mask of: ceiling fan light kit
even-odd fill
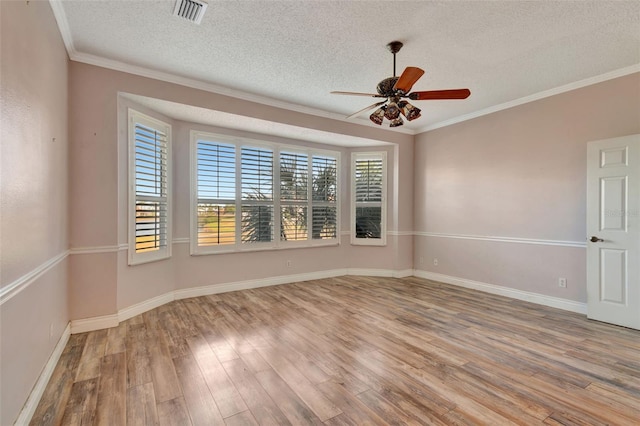
[[[401,114],[409,121],[419,118],[422,110],[401,99],[406,98],[414,100],[466,99],[470,94],[470,89],[458,89],[410,92],[412,87],[424,73],[422,69],[415,67],[407,67],[400,77],[396,76],[396,55],[404,45],[399,41],[393,41],[387,44],[387,48],[393,55],[393,70],[394,76],[386,78],[379,82],[376,88],[377,94],[354,92],[333,91],[332,94],[363,96],[382,98],[387,98],[387,100],[373,104],[347,117],[351,118],[371,109],[378,107],[369,117],[372,122],[381,126],[385,117],[390,123],[390,127],[396,127],[404,125]]]
[[[384,117],[388,119],[389,120],[394,120],[400,117],[400,110],[396,102],[392,100],[387,106]]]
[[[381,125],[384,119],[385,114],[386,106],[382,106],[375,111],[370,115],[370,120],[376,124]]]
[[[398,117],[398,118],[391,120],[389,126],[391,127],[395,127],[402,126],[404,123],[402,119],[403,118]]]
[[[406,117],[408,121],[411,121],[421,116],[421,111],[419,108],[415,107],[407,102],[408,101],[402,101],[397,105],[400,107],[402,114]]]

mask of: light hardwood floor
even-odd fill
[[[640,425],[640,332],[587,320],[585,316],[416,278],[395,279],[389,278],[343,277],[175,301],[124,322],[116,328],[72,335],[32,420],[32,425],[75,424],[124,425],[254,425],[471,424],[475,425],[536,424]]]

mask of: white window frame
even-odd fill
[[[341,152],[268,142],[252,139],[231,137],[227,135],[201,131],[191,130],[190,136],[190,255],[203,255],[219,253],[227,253],[309,247],[328,246],[337,246],[340,242],[340,170]],[[312,239],[312,222],[307,222],[308,236],[307,240],[281,241],[281,226],[280,222],[281,206],[288,204],[281,201],[280,172],[280,152],[300,154],[306,155],[308,159],[308,198],[306,202],[308,206],[308,218],[314,204],[312,198],[312,164],[314,156],[326,156],[336,159],[336,231],[335,238],[327,239]],[[199,140],[204,140],[234,145],[236,166],[235,174],[236,196],[235,200],[236,210],[236,223],[235,242],[231,244],[204,246],[198,246],[198,176],[197,167],[198,163],[197,150]],[[243,243],[241,233],[242,181],[241,177],[242,173],[241,163],[242,149],[247,147],[267,149],[273,151],[273,186],[272,190],[273,198],[269,203],[273,208],[273,229],[272,240],[268,242],[259,242]]]
[[[294,206],[305,205],[307,212],[307,218],[309,218],[313,207],[312,198],[313,187],[312,182],[312,174],[313,170],[312,165],[313,155],[308,152],[292,147],[281,147],[277,153],[277,180],[276,191],[274,191],[274,196],[277,196],[279,205],[278,209],[279,219],[282,212],[283,206]],[[284,200],[282,196],[281,174],[282,156],[283,152],[296,156],[301,155],[305,156],[307,160],[307,177],[306,200]],[[277,233],[275,234],[281,246],[291,246],[300,245],[312,240],[312,235],[313,223],[307,223],[307,238],[304,240],[290,240],[284,241],[281,239],[282,235],[282,220],[277,221]]]
[[[129,164],[128,187],[128,265],[134,265],[171,258],[172,234],[172,130],[171,125],[130,108],[128,108],[128,160]],[[136,158],[135,127],[136,123],[152,128],[164,133],[167,141],[166,180],[166,197],[162,197],[166,204],[166,229],[164,246],[154,251],[136,252],[136,202],[138,197],[136,193]]]
[[[241,236],[236,225],[235,232],[234,243],[215,246],[202,247],[198,245],[198,171],[197,144],[199,139],[213,139],[211,133],[192,130],[190,132],[190,163],[189,167],[190,173],[190,252],[192,255],[205,254],[213,252],[220,253],[236,252],[235,248]],[[215,142],[234,146],[235,168],[234,172],[236,176],[235,189],[233,204],[236,208],[235,219],[235,224],[241,219],[241,211],[237,210],[239,196],[241,198],[241,189],[237,181],[237,175],[241,162],[240,158],[239,143],[237,139],[228,137],[223,135],[215,135]],[[210,250],[202,250],[206,248]]]
[[[387,152],[383,151],[376,152],[354,152],[351,156],[351,168],[350,172],[351,184],[351,209],[350,213],[351,241],[351,245],[382,246],[386,246],[387,242],[387,181],[388,173]],[[356,162],[364,160],[382,160],[382,193],[380,202],[356,202]],[[357,207],[377,207],[379,205],[381,209],[381,221],[380,238],[358,238],[356,235],[356,211]]]
[[[236,159],[236,192],[237,196],[236,201],[236,242],[238,251],[246,251],[265,250],[277,248],[277,237],[279,234],[279,222],[276,218],[277,208],[277,201],[276,199],[279,195],[279,179],[279,168],[278,153],[275,146],[258,141],[252,142],[243,139],[236,147],[237,152]],[[245,200],[242,196],[242,186],[243,182],[242,175],[242,155],[243,149],[260,150],[271,151],[272,157],[272,177],[271,199],[264,201],[253,201]],[[243,206],[272,206],[271,218],[273,222],[270,241],[248,242],[242,242],[242,228],[241,219]]]

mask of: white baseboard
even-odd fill
[[[445,283],[498,295],[560,309],[586,315],[587,311],[587,304],[570,300],[515,289],[476,281],[426,271],[414,270],[414,276],[426,279]]]
[[[138,315],[156,308],[172,301],[175,300],[174,292],[169,292],[162,295],[144,301],[131,306],[119,311],[117,315],[117,320],[120,322],[124,321]]]
[[[119,319],[117,314],[116,314],[102,316],[76,320],[71,320],[71,334],[75,334],[92,331],[109,328],[116,327],[119,323]]]
[[[69,323],[64,330],[54,349],[24,405],[14,425],[28,425],[32,418],[43,395],[47,385],[62,354],[71,334],[71,326]]]
[[[15,425],[29,424],[33,415],[71,334],[79,333],[114,327],[123,321],[175,300],[247,289],[349,275],[355,275],[389,277],[399,278],[412,276],[490,293],[582,314],[587,314],[587,305],[583,303],[466,279],[425,271],[409,269],[404,270],[368,269],[349,268],[275,277],[192,288],[172,291],[123,309],[116,314],[71,321],[65,329],[17,419]]]
[[[393,277],[396,278],[404,278],[414,276],[415,269],[407,269],[405,270],[392,271],[394,272]]]
[[[413,276],[413,269],[403,270],[376,269],[365,268],[349,268],[344,275],[356,275],[363,276],[382,277],[386,277],[401,278],[406,277]]]
[[[71,334],[86,332],[107,328],[116,327],[121,322],[175,300],[248,289],[306,281],[322,279],[348,275],[358,275],[392,277],[400,278],[414,275],[412,270],[360,269],[348,269],[344,268],[300,274],[296,274],[219,284],[175,290],[136,304],[121,310],[116,314],[71,321]]]
[[[173,292],[176,300],[213,294],[271,286],[312,280],[323,279],[346,275],[346,269],[332,270],[273,277],[261,279],[242,281],[178,290]]]
[[[261,279],[241,281],[175,290],[120,310],[117,314],[71,321],[71,333],[73,334],[114,327],[123,321],[175,300],[256,288],[349,275],[354,275],[401,278],[413,276],[460,286],[552,307],[583,314],[587,311],[586,304],[573,301],[514,289],[430,272],[410,269],[400,270],[357,268],[348,268],[272,277]]]

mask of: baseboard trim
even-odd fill
[[[413,276],[446,283],[499,295],[578,313],[586,314],[587,310],[586,304],[564,299],[509,288],[430,272],[411,269],[401,270],[358,268],[347,268],[280,276],[261,279],[241,281],[175,290],[125,308],[115,314],[71,321],[71,334],[93,331],[117,326],[121,322],[175,300],[249,289],[307,281],[350,275],[402,278]]]
[[[515,289],[477,281],[470,280],[427,271],[415,270],[413,276],[426,279],[445,283],[498,295],[560,309],[587,315],[587,304],[570,300]]]
[[[174,290],[128,307],[121,310],[116,314],[76,320],[71,321],[71,334],[80,333],[115,327],[121,322],[170,302],[176,300],[242,290],[307,281],[350,275],[357,275],[391,277],[401,278],[413,275],[413,270],[361,269],[350,269],[342,268],[337,269],[307,273],[287,275],[260,279],[235,282]]]
[[[151,310],[175,300],[174,292],[169,292],[162,295],[144,301],[131,306],[119,311],[117,315],[117,320],[120,322],[127,320],[135,316]]]
[[[406,270],[402,270],[394,271],[394,273],[393,277],[398,278],[404,278],[414,276],[415,270],[413,269],[404,269]]]
[[[401,270],[376,269],[362,268],[349,268],[344,275],[372,276],[373,277],[385,277],[402,278],[406,277],[413,276],[413,269]]]
[[[75,334],[92,331],[103,329],[110,328],[118,326],[119,322],[119,318],[118,314],[113,314],[104,316],[75,320],[71,321],[71,334]]]
[[[264,287],[269,286],[286,284],[298,282],[329,278],[346,275],[346,269],[338,269],[334,270],[322,271],[308,273],[273,277],[262,279],[251,280],[206,286],[177,290],[173,292],[176,300],[213,294]]]
[[[34,386],[17,419],[14,425],[28,425],[32,418],[43,395],[47,385],[64,350],[71,334],[71,325],[70,322],[64,330],[53,351]]]

